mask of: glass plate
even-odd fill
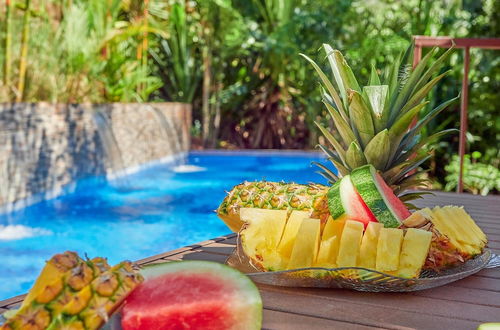
[[[256,283],[288,287],[335,288],[342,288],[368,292],[408,292],[422,290],[440,286],[462,279],[475,273],[484,268],[491,268],[500,267],[500,256],[494,254],[487,248],[482,254],[457,267],[446,270],[440,273],[429,271],[423,271],[419,278],[409,279],[399,277],[360,267],[324,268],[308,268],[271,272],[263,272],[254,267],[246,255],[236,248],[226,261],[226,264],[241,271],[251,278]]]

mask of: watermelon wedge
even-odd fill
[[[333,185],[328,192],[328,204],[331,215],[335,220],[354,220],[364,223],[365,229],[369,222],[376,222],[377,219],[357,191],[351,180],[351,176],[347,175]]]
[[[258,290],[251,280],[238,271],[224,265],[212,262],[200,261],[181,261],[155,264],[144,268],[141,272],[145,279],[127,298],[123,307],[121,323],[123,330],[138,330],[155,329],[159,330],[174,329],[260,329],[262,321],[262,301]]]
[[[402,201],[396,197],[392,190],[385,182],[372,165],[365,165],[352,171],[351,176],[352,183],[363,200],[375,216],[379,223],[383,223],[385,228],[395,228],[399,227],[404,219],[408,217],[410,213]]]

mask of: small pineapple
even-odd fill
[[[142,277],[134,270],[131,263],[123,262],[111,268],[104,259],[100,258],[84,261],[73,252],[66,252],[55,256],[48,261],[39,278],[18,311],[5,322],[0,328],[2,330],[33,329],[47,329],[51,330],[62,329],[84,329],[88,330],[97,329],[102,325],[130,292],[142,281]]]

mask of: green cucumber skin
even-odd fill
[[[345,214],[345,210],[342,204],[341,198],[340,195],[340,184],[341,180],[343,180],[347,177],[345,177],[334,183],[334,184],[329,190],[327,194],[328,207],[331,215],[333,219],[337,219],[344,214]]]
[[[373,213],[379,222],[383,224],[385,228],[397,228],[402,224],[399,220],[392,212],[385,202],[375,182],[374,173],[375,169],[370,165],[365,165],[354,170],[351,174],[351,179],[356,189],[366,204]]]

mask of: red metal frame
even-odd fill
[[[422,58],[422,48],[427,47],[434,47],[449,48],[453,46],[456,48],[464,49],[464,68],[462,84],[460,119],[459,153],[460,161],[460,165],[459,180],[457,188],[457,192],[459,193],[463,192],[463,165],[466,148],[467,117],[468,99],[468,78],[470,62],[470,48],[491,49],[500,49],[500,38],[463,38],[441,37],[417,36],[413,36],[414,46],[414,54],[413,65],[416,66]]]

